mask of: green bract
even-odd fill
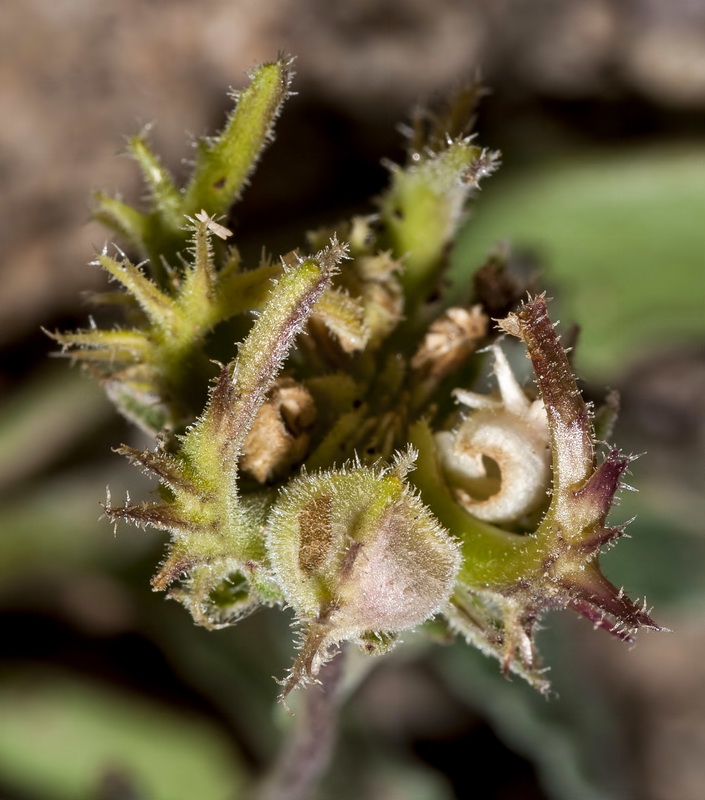
[[[170,550],[152,584],[184,602],[200,625],[226,626],[263,604],[292,607],[300,628],[300,652],[283,692],[313,678],[346,640],[374,653],[389,647],[397,632],[417,627],[433,616],[544,690],[533,642],[535,622],[547,608],[570,607],[624,639],[640,626],[656,627],[647,614],[607,581],[598,565],[599,550],[622,533],[605,522],[629,459],[611,449],[601,461],[596,455],[593,425],[541,296],[517,303],[523,287],[512,282],[500,255],[494,254],[475,279],[475,293],[453,307],[443,298],[444,274],[453,239],[480,181],[497,167],[499,155],[477,146],[467,132],[479,94],[477,85],[459,93],[443,113],[418,117],[412,130],[407,165],[392,165],[390,185],[378,200],[378,216],[360,216],[302,237],[302,250],[283,255],[278,262],[243,263],[220,219],[238,200],[290,88],[292,60],[284,58],[256,69],[221,134],[200,144],[191,179],[180,189],[140,135],[129,146],[148,183],[150,202],[145,212],[100,194],[96,213],[146,261],[139,266],[123,254],[100,253],[96,261],[122,289],[101,299],[124,307],[125,327],[54,334],[63,347],[100,380],[121,412],[155,437],[154,449],[141,452],[123,445],[121,452],[160,481],[159,499],[138,505],[106,506],[107,517],[168,531]],[[539,394],[520,387],[496,342],[497,297],[504,303],[498,328],[523,341],[534,366]],[[213,329],[236,316],[255,311],[257,316],[227,365],[213,366]],[[470,391],[491,343],[500,392],[489,397]]]

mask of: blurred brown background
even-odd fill
[[[593,739],[607,731],[621,757],[610,789],[586,789],[582,797],[697,800],[705,787],[705,672],[703,490],[705,470],[705,232],[705,2],[701,0],[352,0],[343,4],[321,0],[121,0],[26,0],[0,5],[0,395],[0,611],[4,632],[0,646],[0,796],[10,799],[76,797],[90,767],[66,768],[86,742],[77,732],[72,751],[40,757],[31,742],[52,722],[49,752],[66,732],[68,708],[84,707],[87,731],[102,713],[116,727],[101,690],[159,699],[165,708],[201,715],[224,751],[256,766],[269,755],[269,712],[244,714],[242,696],[225,697],[233,680],[255,681],[267,709],[288,654],[272,631],[248,620],[241,632],[195,633],[180,609],[148,594],[148,574],[160,556],[159,535],[121,529],[117,540],[97,517],[106,482],[117,492],[141,483],[108,448],[136,435],[115,418],[98,390],[64,363],[48,362],[51,345],[39,329],[83,326],[88,313],[80,292],[102,286],[100,273],[86,264],[107,234],[90,219],[91,192],[97,188],[139,199],[137,172],[120,154],[125,136],[154,121],[152,141],[168,166],[181,175],[189,139],[218,128],[229,105],[224,92],[243,85],[247,68],[284,50],[297,56],[296,92],[278,125],[278,135],[231,220],[244,252],[283,251],[301,244],[304,229],[366,209],[386,180],[381,158],[402,156],[397,127],[415,103],[430,100],[479,72],[490,89],[478,123],[480,143],[503,150],[505,166],[484,192],[455,258],[459,274],[477,266],[484,250],[499,238],[513,240],[519,259],[542,272],[564,315],[584,325],[584,367],[595,398],[607,382],[622,389],[625,411],[616,437],[629,449],[650,453],[633,468],[641,495],[624,500],[624,517],[639,510],[632,539],[615,550],[612,576],[657,605],[655,615],[675,635],[644,635],[633,652],[572,621],[549,619],[581,669],[575,692],[599,692],[605,715],[580,740],[598,762],[605,754]],[[558,776],[550,755],[537,754],[537,712],[524,705],[529,727],[484,707],[482,699],[449,689],[452,682],[430,657],[379,667],[361,692],[356,713],[401,761],[412,753],[446,777],[436,796],[463,797],[463,776],[448,754],[460,746],[481,758],[505,759],[506,768],[482,787],[483,798],[577,798],[581,779]],[[126,744],[126,765],[106,763],[92,779],[91,798],[139,797],[140,771]],[[229,661],[249,646],[268,654],[242,664],[231,676]],[[73,697],[76,679],[96,682],[96,695]],[[576,699],[575,710],[552,731],[588,715]]]

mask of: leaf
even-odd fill
[[[143,796],[152,800],[192,800],[196,798],[223,800],[241,796],[245,785],[245,770],[230,740],[212,723],[191,713],[173,711],[153,701],[120,692],[58,672],[36,668],[18,673],[6,672],[0,685],[0,774],[3,782],[21,792],[58,800],[94,797],[102,779],[109,771],[123,773]]]
[[[696,209],[705,208],[705,150],[693,149],[645,149],[637,152],[585,153],[509,174],[509,165],[486,187],[471,221],[458,238],[453,258],[457,291],[465,293],[470,269],[483,263],[486,253],[499,241],[509,241],[516,253],[536,253],[543,277],[556,286],[555,304],[564,323],[575,322],[583,326],[575,359],[581,376],[616,377],[627,362],[652,348],[703,336],[705,329],[702,300],[705,295],[705,271],[703,267],[705,232]]]

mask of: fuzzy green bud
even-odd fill
[[[285,687],[285,694],[301,681],[314,678],[323,663],[331,657],[339,644],[347,640],[359,643],[368,651],[365,640],[415,627],[439,611],[448,601],[459,565],[458,547],[404,481],[413,456],[401,455],[391,469],[359,467],[297,478],[283,490],[268,519],[267,548],[281,589],[304,627],[301,654]]]

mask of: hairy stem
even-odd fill
[[[301,706],[289,730],[288,735],[270,772],[255,795],[255,800],[308,800],[327,767],[334,749],[337,733],[340,688],[344,672],[345,656],[344,651],[322,667],[319,675],[320,685],[309,685],[301,689]]]

